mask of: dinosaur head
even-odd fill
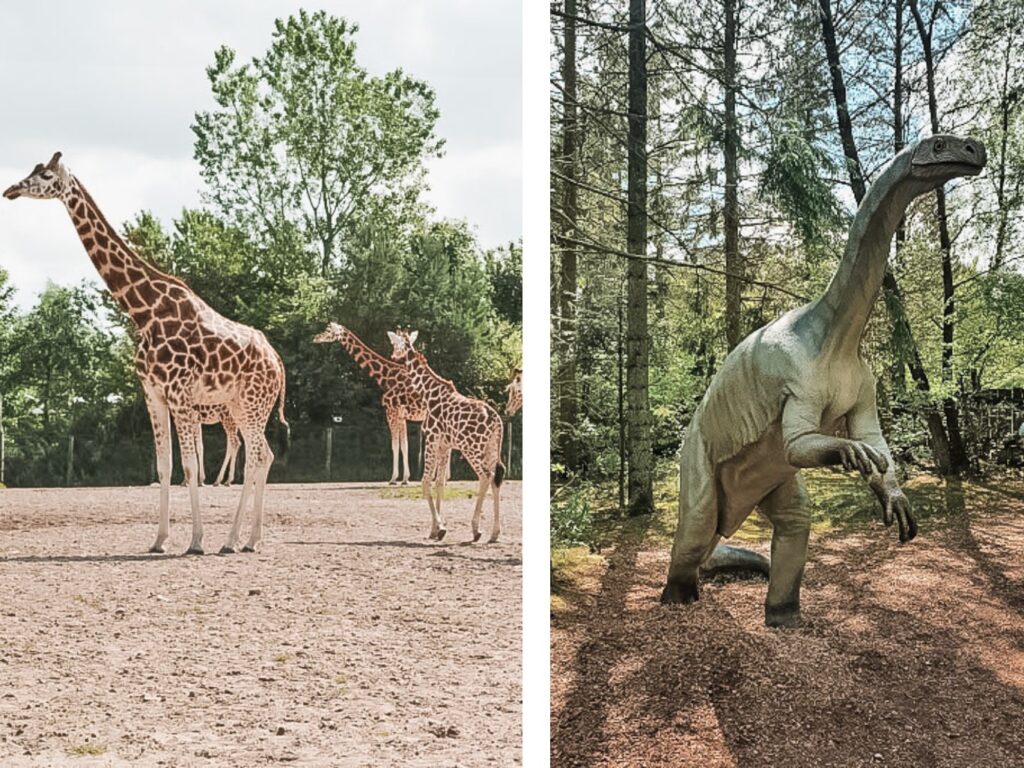
[[[956,177],[979,175],[986,163],[986,149],[980,141],[969,138],[964,139],[950,134],[937,134],[919,141],[913,150],[909,171],[910,177],[937,187]]]
[[[418,331],[411,331],[400,329],[394,332],[387,332],[393,347],[391,358],[396,361],[406,363],[411,361],[417,353],[413,346],[418,335]]]
[[[341,340],[346,328],[335,322],[330,322],[326,328],[313,339],[314,343],[328,343]]]
[[[11,200],[21,197],[26,197],[40,199],[63,198],[70,188],[70,174],[61,161],[61,152],[56,152],[47,164],[37,164],[30,174],[23,180],[11,186],[4,191],[3,196]]]

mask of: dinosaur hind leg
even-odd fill
[[[680,508],[667,581],[661,596],[661,603],[691,603],[698,599],[698,574],[700,567],[712,552],[719,538],[717,531],[718,509],[716,486],[711,465],[706,459],[703,444],[698,438],[684,443],[680,466]]]
[[[761,504],[761,509],[773,525],[771,552],[769,584],[765,608],[765,624],[770,627],[793,627],[801,625],[800,602],[800,588],[807,555],[807,549],[810,527],[810,506],[802,478],[797,474],[769,494]]]

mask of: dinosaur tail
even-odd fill
[[[725,573],[756,573],[769,576],[769,559],[760,554],[743,548],[722,544],[718,544],[702,566],[700,571],[705,575],[711,575]]]

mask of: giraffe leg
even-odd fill
[[[198,474],[198,486],[205,486],[204,446],[203,441],[202,426],[201,422],[197,423],[196,434],[196,447]]]
[[[236,464],[241,445],[241,440],[240,433],[237,427],[233,427],[231,440],[229,440],[230,462],[227,475],[225,479],[224,484],[229,487],[234,484],[236,477]]]
[[[435,505],[434,509],[436,510],[435,522],[438,527],[437,541],[443,539],[446,533],[446,527],[442,511],[442,502],[444,495],[446,480],[446,473],[442,471],[435,471],[435,481],[434,485]]]
[[[148,387],[144,387],[145,399],[151,422],[155,446],[157,471],[160,485],[159,522],[157,538],[149,551],[153,553],[165,553],[164,544],[169,534],[169,492],[172,463],[171,429],[169,410],[161,395]]]
[[[178,436],[182,467],[189,491],[193,528],[192,539],[186,554],[203,554],[202,542],[203,532],[198,490],[198,464],[196,447],[198,438],[197,433],[201,428],[195,408],[190,406],[183,406],[173,408],[174,422]]]
[[[410,479],[410,464],[408,440],[408,434],[407,421],[403,418],[401,423],[400,432],[400,451],[404,459],[404,468],[402,484],[408,486]]]
[[[489,539],[489,543],[494,543],[498,541],[501,531],[500,502],[500,484],[492,480],[493,489],[492,493],[493,501],[493,517],[491,534]]]
[[[243,514],[255,484],[255,475],[248,470],[251,462],[247,461],[242,484],[242,490],[239,502],[227,542],[221,547],[219,554],[234,554],[237,550],[237,545],[240,535]],[[250,448],[246,447],[247,453]]]
[[[242,552],[255,552],[262,538],[264,507],[264,493],[268,474],[273,461],[274,455],[264,434],[260,427],[252,436],[252,442],[255,448],[253,453],[254,465],[253,469],[254,481],[254,508],[253,523],[249,541],[243,548]],[[248,451],[247,447],[247,461],[246,474],[249,470]],[[247,435],[246,444],[251,444]]]
[[[428,445],[425,456],[424,469],[422,481],[423,495],[428,500],[432,521],[429,538],[440,540],[445,533],[441,529],[439,509],[435,504],[431,489],[431,484],[434,478],[441,470],[437,458],[440,451],[432,445]]]
[[[392,474],[388,485],[393,485],[397,484],[399,475],[400,445],[399,418],[392,412],[387,413],[389,430],[391,437],[392,467]]]
[[[225,454],[216,480],[214,485],[230,485],[233,478],[234,470],[234,453],[237,452],[237,428],[231,420],[229,416],[225,415],[222,419],[222,424],[225,434]]]
[[[482,510],[487,491],[491,481],[489,476],[482,474],[479,479],[478,491],[471,523],[473,541],[476,542],[481,538],[480,524],[482,516]]]

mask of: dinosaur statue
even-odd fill
[[[911,201],[957,177],[978,175],[986,163],[986,151],[979,141],[938,134],[910,145],[898,154],[872,185],[855,215],[842,261],[822,298],[785,314],[747,337],[730,352],[694,413],[680,455],[680,510],[662,603],[688,603],[698,600],[698,572],[741,567],[769,572],[765,622],[770,628],[800,625],[799,590],[806,559],[811,510],[799,469],[841,464],[845,469],[860,471],[879,500],[885,525],[898,521],[900,542],[907,542],[916,536],[917,523],[896,479],[892,458],[878,423],[873,375],[859,353],[861,337],[881,286],[893,233]],[[771,561],[742,549],[718,545],[719,538],[733,535],[756,506],[772,523]],[[849,438],[835,436],[845,422]]]

